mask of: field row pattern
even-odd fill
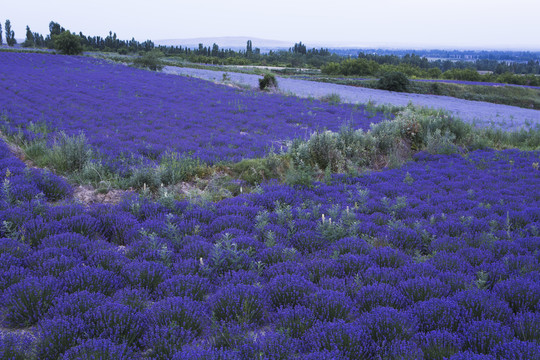
[[[2,125],[8,133],[24,132],[27,137],[33,137],[29,123],[34,123],[34,129],[45,123],[51,129],[64,131],[71,135],[84,131],[91,145],[98,149],[116,168],[135,159],[157,160],[166,151],[190,154],[207,163],[222,161],[237,161],[266,155],[272,145],[278,152],[285,140],[308,136],[317,129],[338,130],[345,122],[356,128],[367,129],[371,122],[381,121],[381,115],[371,116],[364,108],[347,105],[332,105],[323,102],[232,88],[192,78],[175,76],[136,69],[91,58],[30,54],[5,53],[0,58],[0,109],[4,115]]]
[[[214,203],[167,202],[158,204],[136,194],[115,206],[97,205],[86,208],[69,202],[52,205],[44,201],[50,195],[36,196],[38,182],[4,146],[0,146],[0,172],[5,178],[0,204],[1,235],[0,244],[0,301],[4,329],[29,328],[29,332],[4,332],[0,337],[0,355],[23,354],[33,347],[39,359],[75,359],[90,353],[117,359],[131,359],[143,356],[164,359],[290,359],[400,359],[532,359],[540,357],[540,251],[540,177],[538,152],[480,151],[464,156],[435,156],[421,153],[405,167],[355,178],[335,177],[331,184],[318,183],[312,188],[294,188],[278,184],[264,186],[262,191]],[[62,180],[49,173],[49,188],[63,188]],[[54,199],[69,198],[69,192],[55,192]]]

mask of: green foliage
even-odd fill
[[[188,181],[205,170],[205,166],[197,159],[175,153],[167,153],[161,158],[161,162],[159,170],[159,176],[164,186],[176,184],[180,182]]]
[[[257,184],[269,179],[275,177],[272,170],[269,166],[267,159],[245,159],[239,162],[232,165],[233,171],[237,174],[239,178],[245,181],[250,184]]]
[[[332,132],[327,131],[321,132],[318,131],[313,134],[308,142],[308,151],[310,159],[322,170],[326,170],[329,166],[332,170],[337,170],[338,165],[341,161],[340,151],[337,151],[337,134]]]
[[[70,136],[62,131],[56,139],[54,144],[47,157],[46,161],[56,170],[63,173],[81,171],[90,160],[92,157],[92,151],[83,132],[81,132],[77,135]]]
[[[274,75],[272,74],[265,74],[263,78],[259,80],[259,86],[260,90],[267,90],[271,88],[277,89],[278,86],[277,81]]]
[[[313,180],[315,173],[312,167],[304,165],[292,165],[288,170],[285,175],[285,183],[292,186],[297,185],[307,187],[313,187]]]
[[[529,88],[510,86],[492,86],[461,84],[438,82],[416,81],[410,81],[406,92],[421,94],[432,94],[436,95],[449,96],[462,99],[487,102],[515,106],[532,109],[540,109],[540,90],[533,88]],[[344,80],[332,79],[332,83],[373,88],[377,88],[377,82],[372,80],[364,80],[348,79]],[[505,79],[495,78],[497,79],[481,79],[485,81],[495,81],[505,83],[519,82],[517,80]],[[523,81],[527,77],[509,74],[512,78],[516,77]],[[532,83],[528,79],[526,83]]]
[[[145,190],[148,189],[154,191],[158,189],[161,184],[161,180],[158,172],[154,168],[148,167],[139,167],[134,170],[130,178],[126,179],[126,184],[123,186],[132,188]]]
[[[446,130],[443,134],[440,129],[436,129],[434,133],[428,132],[426,136],[425,143],[426,151],[430,153],[437,154],[450,154],[457,153],[459,149],[454,143],[455,141],[455,135]]]
[[[475,70],[473,69],[452,69],[447,71],[442,74],[444,79],[448,79],[468,81],[481,81],[482,79],[481,75]]]
[[[36,141],[28,144],[26,148],[24,149],[25,157],[31,160],[39,166],[44,166],[45,159],[48,155],[49,149],[45,141]]]
[[[153,71],[157,71],[162,70],[163,66],[161,59],[164,55],[161,51],[157,50],[153,50],[143,54],[143,55],[134,59],[133,65],[140,68],[147,68]]]
[[[31,31],[29,27],[30,26],[26,26],[26,38],[23,44],[23,47],[31,47],[35,46],[34,34]]]
[[[427,72],[429,77],[433,79],[437,79],[441,77],[442,73],[442,71],[438,68],[429,68]]]
[[[484,148],[488,147],[497,148],[519,148],[523,150],[536,150],[540,149],[540,128],[536,128],[526,129],[522,129],[518,131],[509,132],[502,130],[499,128],[487,128],[478,130],[478,134],[474,137],[475,144],[474,148]]]
[[[359,76],[364,76],[375,75],[379,70],[380,65],[371,60],[368,60],[361,58],[357,59],[350,59],[346,60],[341,63],[341,74],[348,76],[350,75]]]
[[[53,37],[54,43],[54,47],[63,54],[68,55],[77,55],[82,54],[83,48],[81,43],[81,39],[78,35],[72,34],[69,30],[61,33]]]
[[[250,265],[249,260],[249,255],[251,254],[251,250],[238,248],[237,243],[233,241],[231,234],[226,233],[215,243],[213,248],[209,255],[209,267],[213,273],[222,274],[229,272],[243,269],[248,270]]]
[[[11,23],[9,19],[5,21],[5,28],[6,42],[8,46],[13,47],[17,42],[14,35],[14,31],[11,28]]]
[[[409,81],[405,74],[401,72],[389,72],[384,74],[378,81],[377,84],[377,88],[384,90],[400,92],[406,92],[409,84]]]
[[[472,125],[451,117],[445,112],[409,106],[396,115],[394,119],[385,121],[372,125],[369,131],[355,130],[347,126],[342,127],[339,132],[314,132],[307,141],[296,140],[289,145],[288,152],[292,162],[286,181],[290,183],[308,183],[308,178],[305,169],[311,169],[309,176],[313,180],[314,170],[318,168],[321,172],[326,173],[325,178],[330,180],[330,173],[341,172],[358,173],[363,167],[378,168],[384,166],[397,167],[409,159],[414,151],[424,150],[434,153],[442,153],[446,154],[458,152],[463,148],[476,148],[481,141],[490,144],[498,135],[501,142],[505,143],[524,144],[527,138],[531,147],[540,141],[539,132],[519,135],[501,135],[506,133],[475,129]]]
[[[333,75],[339,75],[341,72],[341,67],[339,63],[333,62],[331,62],[327,64],[322,66],[321,68],[321,72],[324,74]]]
[[[334,62],[331,62],[321,67],[322,73],[332,75],[359,76],[372,76],[376,74],[380,69],[380,65],[373,60],[369,60],[362,58],[358,58],[356,59],[348,59],[343,61],[339,64]]]
[[[320,98],[321,101],[329,103],[333,105],[337,105],[341,103],[343,101],[338,93],[332,93],[328,95],[326,95]]]

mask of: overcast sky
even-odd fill
[[[191,0],[187,1],[161,0],[95,0],[89,1],[67,0],[26,0],[22,2],[5,0],[0,7],[0,20],[3,27],[5,19],[10,19],[16,38],[24,38],[26,25],[30,25],[31,30],[45,35],[49,32],[48,25],[52,19],[67,29],[87,35],[106,36],[111,29],[122,39],[153,40],[232,36],[242,36],[294,42],[301,41],[307,45],[317,44],[405,48],[463,48],[540,50],[540,0],[367,0],[348,1],[340,0],[276,0],[268,1],[246,0]]]

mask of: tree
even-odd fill
[[[37,47],[41,47],[45,46],[45,41],[43,35],[40,34],[36,32],[33,33],[34,45]]]
[[[52,21],[49,24],[50,35],[51,39],[52,39],[54,35],[59,35],[64,32],[65,32],[65,30],[59,23]]]
[[[302,44],[301,40],[299,43],[295,43],[293,48],[290,49],[290,52],[292,52],[296,54],[301,54],[305,55],[307,53],[306,46],[307,45]]]
[[[218,57],[219,53],[219,47],[215,42],[212,47],[212,51],[211,55],[214,57]]]
[[[58,35],[54,35],[53,39],[55,47],[58,50],[62,53],[68,55],[77,55],[82,53],[83,49],[80,37],[74,34],[69,31],[65,31]]]
[[[252,54],[252,41],[250,40],[247,41],[246,51],[246,55],[248,55],[248,56]]]
[[[5,26],[6,42],[8,46],[13,46],[17,43],[16,42],[14,35],[14,31],[11,28],[11,24],[9,18],[7,21],[6,19]]]
[[[2,34],[2,27],[0,23],[0,45],[4,44],[3,43]]]
[[[26,27],[26,38],[24,43],[23,44],[24,47],[34,47],[35,45],[34,35],[30,29],[28,25]]]

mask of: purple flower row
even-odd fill
[[[477,81],[453,80],[445,79],[410,79],[411,81],[424,82],[430,82],[449,83],[466,85],[481,86],[502,87],[507,86],[527,88],[536,89],[540,89],[540,87],[537,86],[523,85],[504,83],[483,82]],[[374,80],[373,78],[359,77],[361,78],[345,77],[335,77],[332,79],[345,80],[356,80],[360,81],[365,80]],[[312,79],[312,77],[306,76],[294,76],[294,78],[308,80]]]
[[[231,161],[264,156],[273,145],[278,151],[284,140],[308,136],[315,130],[324,128],[336,130],[346,123],[356,128],[368,129],[370,123],[382,120],[382,114],[371,115],[363,108],[350,105],[333,105],[318,101],[280,95],[241,90],[196,79],[146,71],[90,58],[33,54],[3,53],[0,58],[0,108],[3,113],[2,125],[8,133],[22,132],[28,137],[36,136],[30,132],[39,125],[45,124],[52,130],[62,130],[73,136],[83,130],[90,143],[118,166],[134,158],[159,159],[164,152],[171,151],[198,157],[205,162]]]
[[[412,81],[427,82],[433,82],[450,83],[466,85],[482,86],[499,87],[509,86],[536,89],[540,89],[540,87],[536,86],[522,85],[504,83],[482,82],[473,81],[457,80],[449,80],[427,79],[415,79]]]
[[[204,205],[179,202],[167,207],[140,196],[126,197],[119,205],[86,207],[69,203],[51,206],[39,201],[1,202],[0,222],[17,226],[3,227],[0,242],[0,304],[4,328],[30,328],[35,337],[7,333],[0,335],[0,353],[4,356],[35,348],[38,358],[77,358],[98,354],[103,358],[136,358],[142,354],[162,359],[214,358],[249,359],[263,354],[266,358],[346,359],[393,358],[538,358],[540,354],[540,261],[538,249],[540,245],[540,152],[478,151],[463,157],[420,154],[405,167],[353,178],[337,175],[330,184],[317,183],[314,188],[295,188],[276,184],[263,187],[263,191]]]

